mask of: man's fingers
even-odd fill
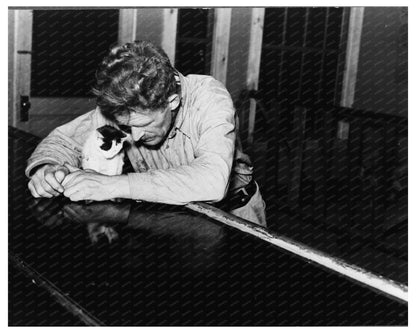
[[[28,187],[33,197],[38,198],[40,198],[40,196],[37,192],[32,182],[32,179],[30,182],[29,180]]]
[[[56,172],[55,174],[51,173],[47,173],[45,176],[45,180],[47,184],[49,184],[51,188],[61,193],[64,191],[64,188],[56,178]],[[60,171],[59,169],[58,173]]]
[[[67,175],[61,184],[65,189],[69,186],[73,186],[75,181],[79,178],[80,174],[79,172],[75,173],[71,173]]]
[[[79,190],[78,186],[74,185],[75,186],[67,187],[66,188],[63,194],[67,197],[71,197],[72,196],[79,191]]]
[[[44,191],[49,194],[53,196],[55,196],[59,195],[59,192],[54,189],[46,180],[45,178],[41,180],[41,185]]]
[[[80,170],[80,169],[71,165],[67,163],[64,164],[64,165],[69,171],[71,173],[75,172]]]
[[[64,179],[70,172],[68,168],[64,167],[59,167],[55,172],[55,177],[57,181],[61,184]]]
[[[64,191],[64,189],[61,183],[64,179],[66,175],[70,172],[68,168],[62,166],[46,165],[43,167],[38,169],[29,182],[28,187],[31,192],[33,196],[37,198],[42,197],[50,198],[58,195]]]
[[[78,201],[83,200],[85,199],[80,191],[73,189],[70,190],[66,191],[65,190],[64,195],[67,197],[72,201]]]
[[[50,198],[52,197],[52,195],[46,191],[43,187],[41,183],[41,181],[37,180],[38,181],[34,180],[33,183],[32,183],[35,189],[35,190],[39,196],[39,197],[43,197]]]

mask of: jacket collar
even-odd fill
[[[180,92],[180,104],[179,109],[177,112],[174,125],[171,130],[168,136],[168,139],[172,139],[176,134],[177,130],[182,131],[183,124],[185,119],[185,110],[184,108],[188,94],[189,89],[187,80],[181,73],[177,72],[178,74],[178,83],[181,87]],[[187,135],[186,133],[183,134]]]

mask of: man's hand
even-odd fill
[[[61,184],[65,177],[69,172],[68,168],[63,166],[59,165],[46,164],[38,169],[33,175],[28,183],[28,187],[32,195],[36,198],[44,197],[47,198],[51,198],[60,194],[64,192],[64,188]]]
[[[73,201],[87,200],[102,201],[117,198],[127,198],[129,193],[129,185],[127,176],[109,176],[98,173],[92,170],[84,170],[65,164],[65,166],[69,169],[70,173],[64,180],[62,184],[65,189],[66,190],[62,193]]]

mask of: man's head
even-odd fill
[[[134,140],[142,139],[143,143],[151,146],[156,145],[163,141],[167,135],[171,125],[172,118],[171,111],[177,108],[179,101],[177,84],[175,76],[176,72],[170,63],[169,59],[163,50],[149,42],[143,41],[137,41],[112,48],[110,52],[104,59],[97,72],[97,82],[94,92],[97,98],[97,104],[104,116],[118,123],[121,127],[130,129]]]

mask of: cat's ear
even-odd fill
[[[120,138],[125,139],[127,138],[127,134],[124,132],[120,130],[119,132]]]
[[[122,144],[127,141],[128,137],[127,135],[124,136],[120,138],[122,139],[120,139]]]
[[[102,141],[104,137],[103,136],[99,130],[98,129],[95,131],[96,137],[96,138]]]

